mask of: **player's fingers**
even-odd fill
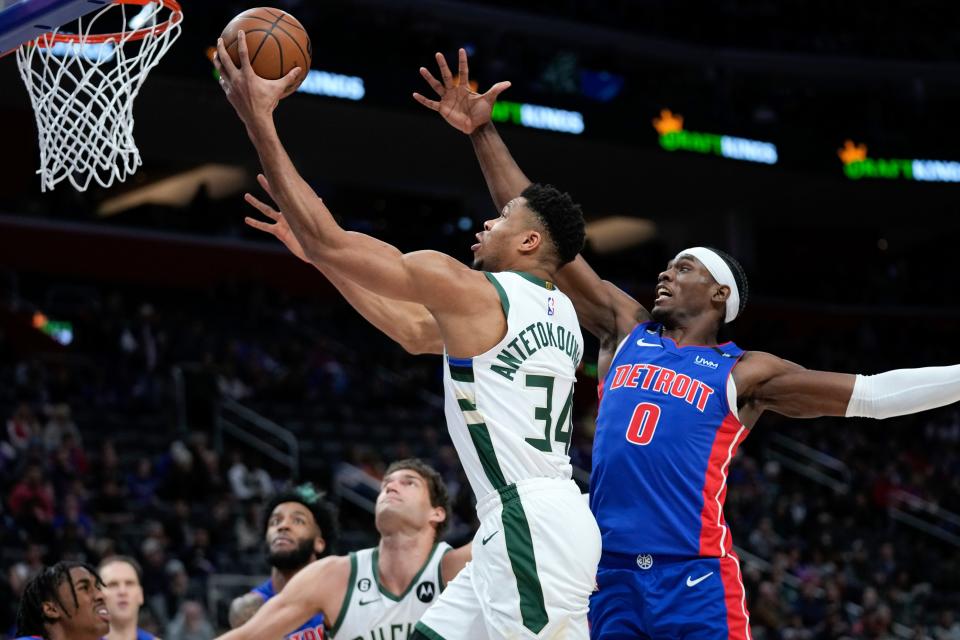
[[[420,67],[419,73],[441,98],[445,94],[445,89],[441,83],[424,67]]]
[[[422,105],[433,110],[437,111],[440,107],[440,103],[437,101],[430,100],[418,93],[413,93],[413,98]]]
[[[244,222],[249,226],[258,230],[268,233],[272,235],[276,235],[274,231],[275,225],[260,221],[250,217],[245,217]]]
[[[282,80],[282,82],[285,86],[292,87],[296,80],[303,70],[298,66],[293,69],[289,72],[286,75]]]
[[[260,185],[271,199],[276,203],[276,199],[272,192],[271,186],[268,180],[264,174],[260,173],[257,176],[257,180]]]
[[[244,197],[245,201],[259,211],[265,216],[275,221],[279,220],[282,217],[280,213],[265,203],[264,203],[251,194],[247,193]]]
[[[495,84],[486,92],[485,96],[488,96],[494,100],[496,100],[501,93],[511,87],[511,82],[507,81],[503,81]]]
[[[469,72],[468,67],[467,54],[464,48],[460,48],[458,52],[459,63],[458,67],[459,83],[462,86],[469,87]]]
[[[442,53],[438,52],[435,55],[441,74],[444,86],[448,89],[452,89],[454,87],[451,72]]]
[[[247,45],[244,31],[240,29],[237,33],[237,51],[241,69],[245,69],[250,66]]]
[[[222,38],[219,38],[217,45],[217,54],[215,59],[219,64],[219,68],[221,75],[226,76],[227,80],[236,71],[236,67],[228,53],[224,42]]]

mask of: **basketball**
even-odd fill
[[[280,79],[297,66],[303,70],[288,93],[292,93],[304,79],[310,67],[312,56],[311,42],[308,34],[300,22],[288,13],[280,9],[264,7],[247,10],[239,14],[228,23],[221,35],[226,49],[234,63],[239,66],[238,45],[237,32],[243,30],[246,35],[246,41],[251,65],[255,73],[264,78],[271,79]]]

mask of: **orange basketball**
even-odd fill
[[[259,76],[269,79],[280,79],[297,66],[302,70],[295,83],[286,94],[292,93],[304,79],[310,68],[312,53],[311,41],[305,29],[297,19],[281,9],[262,7],[247,10],[239,14],[228,23],[221,35],[228,53],[235,64],[239,66],[237,35],[238,30],[244,30],[248,52],[252,68]]]

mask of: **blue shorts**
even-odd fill
[[[597,573],[597,590],[591,597],[589,615],[592,640],[682,639],[697,640],[751,640],[745,594],[737,557],[732,554],[724,558],[674,558],[641,554],[637,556],[603,553]]]

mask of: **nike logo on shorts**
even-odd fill
[[[490,539],[491,539],[500,532],[499,531],[498,529],[497,531],[482,539],[482,545],[486,545]]]
[[[698,578],[694,580],[689,576],[687,577],[686,584],[687,587],[693,587],[710,577],[715,572],[711,572]]]

